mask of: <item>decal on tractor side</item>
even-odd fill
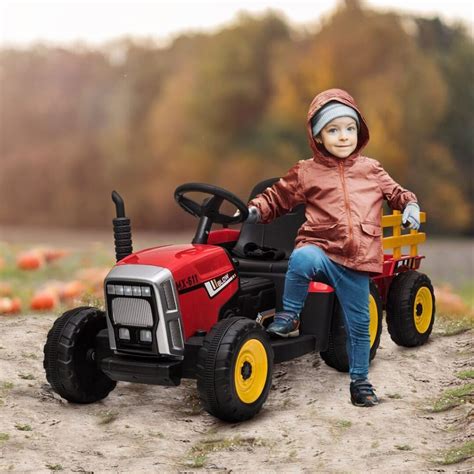
[[[221,291],[237,277],[236,272],[232,271],[220,276],[222,277],[215,278],[204,283],[204,285],[208,293],[210,298],[212,298],[218,294]]]
[[[197,274],[193,274],[188,277],[177,281],[176,285],[178,290],[179,293],[183,290],[197,285],[199,280]]]

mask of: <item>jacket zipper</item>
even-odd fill
[[[351,210],[347,193],[347,191],[345,183],[344,170],[343,163],[339,161],[338,165],[343,189],[345,205],[347,214],[348,214],[349,234],[349,240],[348,245],[350,249],[352,243],[353,237],[353,227],[351,215]]]

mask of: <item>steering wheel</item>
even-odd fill
[[[177,187],[174,194],[176,202],[187,212],[196,217],[200,218],[204,216],[209,218],[214,223],[231,225],[240,223],[246,220],[248,216],[248,210],[247,205],[234,194],[221,188],[212,185],[201,183],[187,183]],[[230,216],[219,212],[220,207],[225,200],[235,206],[239,212],[237,215]],[[211,195],[200,204],[185,195],[191,192],[199,192]]]

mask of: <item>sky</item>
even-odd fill
[[[79,42],[95,45],[120,37],[127,36],[165,41],[182,32],[212,30],[232,21],[241,10],[253,13],[262,13],[270,8],[282,12],[293,25],[316,24],[321,15],[329,15],[339,2],[335,0],[280,0],[271,2],[260,0],[218,0],[210,1],[170,0],[166,1],[154,0],[66,0],[60,1],[0,0],[0,46],[15,46],[26,47],[36,41],[55,44],[67,44]],[[419,1],[407,0],[365,0],[367,6],[382,10],[396,10],[419,14],[430,17],[436,15],[449,22],[462,21],[468,25],[472,34],[474,22],[474,0],[468,0]]]

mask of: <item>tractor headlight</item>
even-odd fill
[[[152,332],[149,330],[140,330],[140,341],[146,343],[152,343]]]
[[[106,290],[108,295],[130,296],[139,297],[151,297],[151,288],[149,287],[138,286],[126,285],[119,285],[107,284]]]
[[[130,340],[130,332],[128,328],[119,328],[119,338],[123,340]]]

